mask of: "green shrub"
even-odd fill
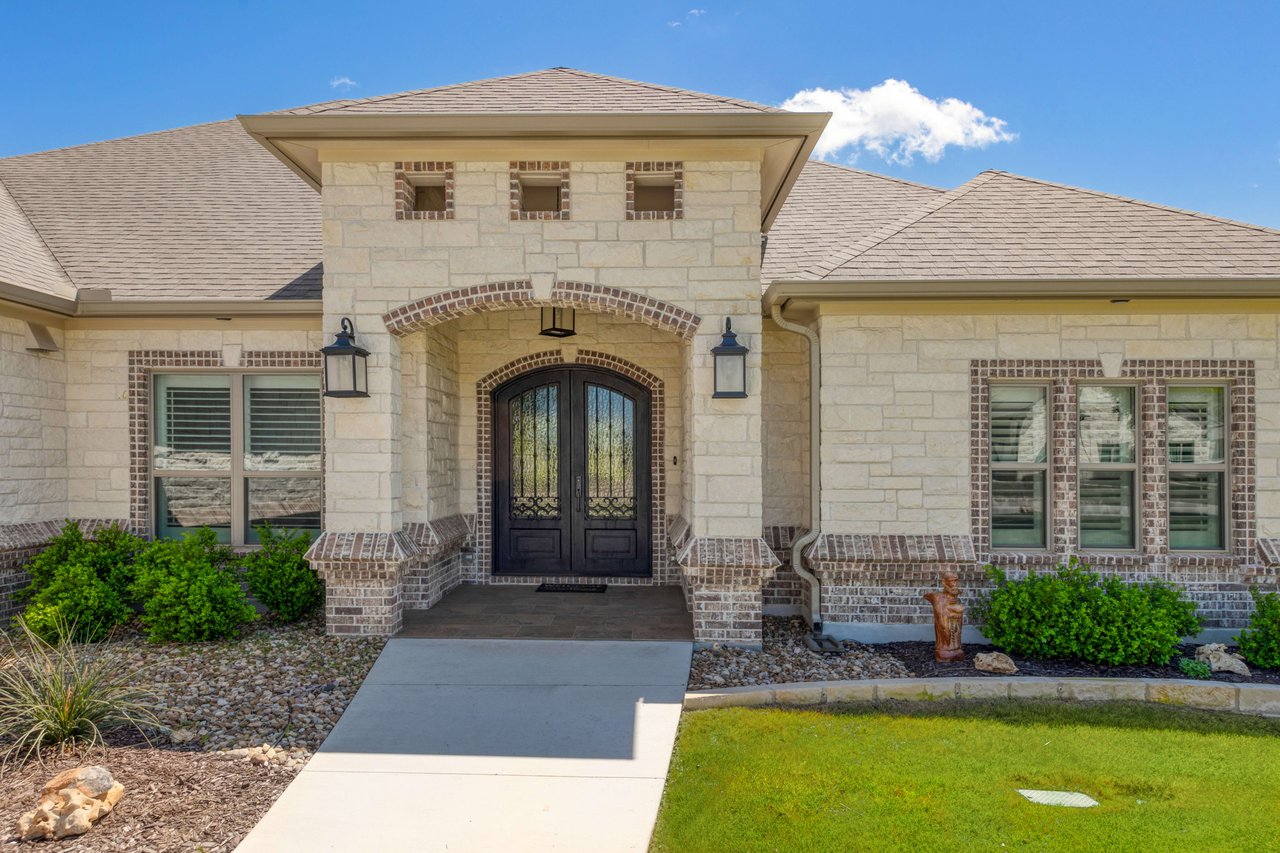
[[[23,760],[47,746],[74,743],[101,745],[104,730],[129,725],[146,735],[145,727],[159,725],[151,708],[156,698],[140,686],[142,672],[107,644],[90,651],[69,641],[73,638],[70,624],[54,619],[51,639],[43,639],[20,617],[17,636],[4,635],[0,650],[0,758]]]
[[[213,531],[203,528],[186,535],[182,540],[159,540],[151,543],[138,559],[132,593],[143,605],[142,620],[149,642],[196,642],[237,636],[242,625],[257,617],[239,583],[234,556],[230,549],[219,544]]]
[[[1261,593],[1254,588],[1251,592],[1255,603],[1255,610],[1251,617],[1249,629],[1242,630],[1237,640],[1241,654],[1249,664],[1266,669],[1280,669],[1280,593]]]
[[[45,641],[52,642],[58,638],[63,625],[69,626],[68,638],[82,642],[91,642],[104,639],[114,627],[128,620],[133,612],[111,584],[101,578],[93,568],[80,562],[68,562],[57,567],[47,581],[34,595],[24,614],[26,626]]]
[[[24,616],[31,630],[49,642],[56,636],[58,623],[71,625],[69,636],[76,641],[95,641],[104,638],[113,627],[128,620],[132,614],[128,601],[128,591],[133,575],[133,564],[144,543],[138,538],[114,525],[100,531],[92,538],[87,538],[75,521],[68,521],[58,536],[26,564],[32,581],[18,596],[28,603]]]
[[[97,532],[92,538],[86,537],[77,522],[68,520],[59,534],[39,553],[29,561],[26,567],[31,577],[31,584],[19,594],[24,600],[31,600],[54,581],[61,567],[74,563],[91,568],[101,580],[110,585],[118,597],[125,601],[133,576],[133,564],[146,543],[114,524]]]
[[[246,578],[250,592],[282,622],[293,622],[316,611],[323,600],[323,585],[304,557],[309,544],[309,537],[302,531],[293,532],[264,525],[255,528],[261,548],[243,557]]]
[[[997,587],[978,604],[977,616],[985,622],[984,632],[991,642],[1007,652],[1030,657],[1072,659],[1110,665],[1168,663],[1178,649],[1182,637],[1198,633],[1200,625],[1195,615],[1196,606],[1178,587],[1156,581],[1130,585],[1115,577],[1101,578],[1074,559],[1051,574],[1028,573],[1025,579],[1009,580],[1003,571],[988,565],[987,571]]]
[[[1192,679],[1203,680],[1211,679],[1212,674],[1212,669],[1209,664],[1203,662],[1193,658],[1181,657],[1178,664],[1180,672],[1185,676]]]

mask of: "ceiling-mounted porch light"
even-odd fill
[[[575,309],[571,307],[555,307],[547,306],[541,308],[541,326],[540,335],[563,338],[576,335],[575,322]]]
[[[747,347],[739,343],[731,325],[731,320],[727,317],[721,343],[712,349],[714,360],[714,398],[747,398],[746,383],[746,356],[749,351]]]
[[[355,335],[350,318],[341,319],[340,328],[332,344],[321,349],[324,359],[325,397],[368,397],[367,372],[368,351],[354,343]]]

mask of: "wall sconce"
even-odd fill
[[[367,372],[368,351],[354,343],[356,337],[350,318],[341,319],[340,329],[332,344],[321,349],[324,359],[325,397],[368,397]]]
[[[739,343],[731,325],[731,320],[727,317],[721,343],[712,349],[714,360],[714,398],[747,398],[746,383],[746,356],[749,351],[747,347]]]
[[[575,309],[571,307],[541,307],[541,326],[540,335],[563,338],[576,335],[575,325],[576,315]]]

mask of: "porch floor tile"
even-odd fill
[[[404,610],[401,638],[478,639],[605,640],[692,640],[692,618],[686,611],[683,593],[677,586],[610,586],[605,593],[537,593],[533,585],[464,585],[455,589],[429,610]]]

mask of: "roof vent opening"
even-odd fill
[[[396,219],[413,219],[437,220],[454,218],[453,179],[453,162],[420,162],[399,162],[395,163],[396,195]]]
[[[560,212],[562,199],[560,174],[555,173],[522,173],[519,178],[520,208],[522,212]]]
[[[626,210],[627,220],[682,219],[683,205],[683,173],[682,162],[635,162],[627,164],[626,197]]]
[[[570,210],[568,161],[514,161],[510,164],[511,216],[512,220],[568,220]]]

